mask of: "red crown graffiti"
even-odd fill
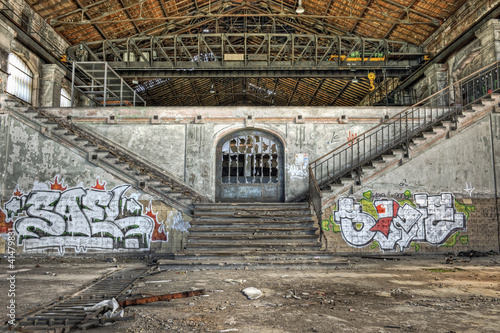
[[[63,181],[62,180],[60,184],[58,181],[58,177],[60,176],[55,176],[54,181],[54,183],[52,183],[49,181],[51,189],[52,190],[57,190],[64,191],[68,188],[67,186],[65,187],[61,186],[63,185]]]

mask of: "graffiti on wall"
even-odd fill
[[[168,241],[168,233],[162,220],[158,222],[150,204],[147,212],[143,215],[143,205],[137,201],[138,195],[124,195],[131,186],[127,184],[117,186],[110,190],[105,190],[105,182],[100,183],[97,178],[95,185],[88,190],[81,185],[69,188],[56,176],[53,182],[49,182],[50,186],[40,183],[35,184],[33,190],[26,194],[19,191],[4,205],[4,211],[7,223],[13,223],[18,239],[18,245],[23,245],[25,251],[31,251],[47,249],[57,249],[62,256],[67,248],[71,248],[78,252],[85,252],[89,249],[98,250],[117,250],[122,249],[149,250],[151,241]]]
[[[158,213],[153,212],[151,201],[147,208],[146,215],[152,218],[155,224],[151,240],[153,242],[168,242],[170,230],[175,230],[183,232],[188,232],[189,228],[191,227],[188,221],[184,220],[182,214],[178,211],[170,211],[167,217],[167,221],[158,221],[157,217]]]
[[[352,141],[351,140],[353,141],[347,144],[350,146],[358,141],[357,135],[358,137],[357,133],[354,133],[353,131],[352,135],[350,130],[347,138],[348,141]]]
[[[358,203],[354,197],[343,197],[339,199],[330,221],[326,220],[321,223],[324,230],[330,230],[329,226],[332,222],[334,232],[340,232],[346,243],[354,247],[363,247],[369,245],[373,248],[378,247],[384,251],[406,250],[413,246],[418,252],[417,242],[423,242],[433,245],[451,246],[456,243],[459,231],[466,231],[466,222],[468,215],[468,211],[473,211],[473,206],[462,206],[462,212],[457,212],[456,205],[455,197],[450,193],[442,193],[438,195],[429,195],[425,193],[414,194],[412,201],[409,191],[404,192],[408,198],[399,202],[393,199],[381,198],[371,200],[371,190],[365,193],[367,199],[363,199]],[[467,236],[458,238],[461,243],[468,242]]]

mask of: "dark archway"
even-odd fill
[[[283,144],[279,138],[267,132],[259,130],[240,130],[224,136],[217,144],[216,187],[216,200],[227,202],[284,202],[284,149]]]

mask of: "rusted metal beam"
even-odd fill
[[[201,290],[196,290],[167,294],[155,296],[139,298],[124,300],[118,302],[121,307],[125,307],[135,305],[139,305],[144,304],[161,301],[191,297],[205,295],[205,289],[199,289]]]
[[[364,6],[362,13],[358,16],[361,18],[363,17],[367,10],[369,6],[373,0],[368,0],[368,1],[365,7]],[[361,20],[357,20],[354,24],[352,28],[350,29],[350,33],[353,33],[357,25],[360,21]]]
[[[109,38],[103,30],[99,27],[97,23],[92,23],[92,26],[101,34],[104,39],[108,39]],[[83,9],[84,7],[79,0],[74,0],[76,4],[81,8],[79,9]],[[92,17],[88,13],[87,11],[84,11],[85,16],[91,21],[92,21]]]
[[[392,31],[393,31],[397,24],[394,23],[385,35],[384,38],[384,39],[388,37]],[[408,6],[407,8],[410,9],[414,4],[417,0],[412,0],[412,1]],[[403,18],[405,14],[405,12],[403,12],[399,15],[398,20],[399,20]],[[408,13],[407,11],[406,13]]]
[[[132,17],[129,11],[126,7],[122,0],[118,0],[120,4],[125,10],[125,12],[131,21],[130,21],[138,33],[141,33],[141,31],[139,27],[137,25],[132,19]]]

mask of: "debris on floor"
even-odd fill
[[[205,289],[200,289],[196,290],[174,293],[168,294],[155,296],[143,297],[131,299],[127,299],[119,301],[119,305],[123,307],[143,304],[161,301],[191,297],[205,295]]]
[[[242,292],[247,298],[253,300],[253,299],[257,299],[263,295],[262,291],[256,288],[252,287],[249,287],[244,289],[243,288]]]

